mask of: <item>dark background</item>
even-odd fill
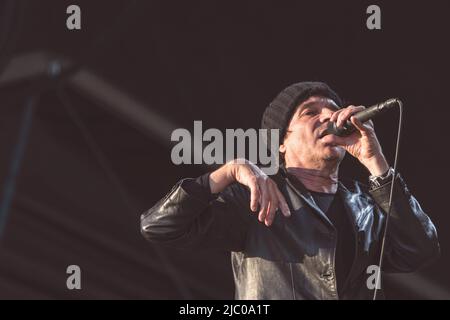
[[[262,111],[281,89],[294,82],[309,80],[326,81],[347,103],[370,105],[394,96],[403,99],[405,110],[399,169],[412,192],[437,226],[442,252],[438,262],[410,277],[386,279],[387,298],[424,298],[448,299],[450,295],[448,214],[448,152],[447,133],[449,113],[448,46],[448,1],[392,1],[388,2],[342,1],[303,1],[287,2],[243,1],[232,3],[228,1],[56,1],[2,1],[0,7],[0,72],[12,58],[28,52],[47,52],[69,59],[78,66],[90,70],[175,125],[192,130],[194,120],[203,120],[203,128],[258,128]],[[8,182],[15,181],[13,197],[0,238],[0,298],[56,298],[227,299],[233,297],[233,284],[228,252],[190,252],[157,248],[145,242],[139,232],[139,215],[166,194],[179,178],[198,176],[208,169],[199,165],[174,166],[170,159],[170,136],[164,139],[146,133],[64,84],[64,95],[73,112],[69,114],[54,89],[62,83],[45,86],[47,79],[38,77],[0,87],[0,180],[3,185],[1,201],[5,201]],[[386,156],[392,165],[398,116],[394,111],[374,122]],[[27,99],[39,93],[22,162],[13,157]],[[69,291],[66,287],[66,266],[78,264],[82,271],[82,291]],[[70,31],[66,29],[66,9],[69,4],[79,4],[82,14],[82,30]],[[382,13],[382,30],[371,31],[366,28],[366,7],[378,3]],[[342,169],[344,174],[366,181],[368,172],[351,159],[346,159]],[[11,180],[11,164],[17,164],[20,170]]]

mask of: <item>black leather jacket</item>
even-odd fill
[[[371,299],[374,292],[367,287],[368,265],[378,265],[380,245],[389,199],[390,183],[372,190],[355,181],[346,186],[339,181],[338,193],[354,226],[355,256],[349,275],[338,296],[334,266],[337,236],[335,228],[316,204],[307,189],[295,182],[282,170],[274,179],[288,202],[292,215],[287,219],[279,212],[270,228],[257,220],[257,215],[249,210],[250,196],[247,188],[237,183],[232,184],[216,197],[212,198],[203,191],[193,188],[194,179],[184,179],[177,183],[170,192],[153,207],[141,216],[141,232],[148,241],[184,248],[211,248],[231,251],[231,258],[237,299]],[[383,272],[412,272],[437,258],[440,252],[436,230],[430,219],[422,210],[418,202],[410,193],[401,177],[397,176],[395,183],[395,191],[389,224],[383,268]]]

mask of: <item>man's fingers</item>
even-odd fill
[[[268,191],[269,189],[269,196],[270,198],[268,212],[265,218],[265,223],[267,226],[271,225],[275,217],[276,210],[278,209],[278,199],[275,188],[274,184],[269,182]]]
[[[258,185],[255,178],[254,179],[250,179],[249,184],[250,191],[251,195],[251,198],[250,207],[253,212],[256,212],[258,208],[258,204],[260,197],[260,193]]]
[[[365,107],[363,106],[350,106],[346,108],[340,113],[339,114],[336,121],[336,126],[338,127],[342,127],[345,122],[350,119],[351,116],[356,113],[365,109]]]
[[[349,116],[350,113],[352,109],[344,109],[338,116],[336,122],[336,126],[340,128],[342,127],[342,126]]]
[[[291,214],[289,207],[284,197],[280,191],[279,191],[277,187],[276,190],[278,198],[279,203],[279,207],[282,212],[284,216],[289,217]]]
[[[340,109],[340,110],[335,111],[330,118],[329,122],[330,121],[331,122],[335,122],[337,119],[340,113],[341,113],[345,110],[344,109]]]
[[[362,133],[366,133],[369,132],[370,129],[364,124],[359,120],[355,117],[353,115],[350,119],[350,120],[355,127]],[[369,124],[368,122],[367,126],[371,127],[373,130],[373,124]]]
[[[268,211],[269,198],[268,189],[265,181],[261,181],[258,185],[259,185],[259,190],[261,191],[260,202],[260,210],[258,215],[258,219],[260,222],[264,222],[266,216]]]
[[[267,177],[262,179],[262,177],[249,181],[248,185],[251,193],[251,202],[250,206],[252,211],[256,212],[258,203],[259,203],[258,221],[266,223],[264,225],[270,226],[274,221],[277,210],[280,209],[281,211],[286,217],[290,217],[290,210],[284,197],[274,182]]]
[[[270,226],[273,222],[276,209],[277,204],[273,201],[270,201],[268,207],[268,211],[266,216],[264,222],[266,226]]]

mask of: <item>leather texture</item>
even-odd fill
[[[288,219],[278,211],[272,226],[268,227],[257,220],[257,214],[250,212],[250,193],[246,187],[237,183],[232,184],[221,193],[212,199],[202,190],[195,190],[194,179],[184,179],[178,182],[166,196],[141,216],[141,232],[146,239],[154,243],[189,249],[210,249],[230,251],[236,291],[235,299],[372,299],[373,291],[368,288],[367,282],[370,275],[367,271],[368,266],[378,264],[381,243],[389,202],[390,182],[372,191],[355,180],[345,185],[339,181],[337,196],[342,197],[346,212],[354,225],[355,256],[350,273],[338,294],[334,264],[337,238],[338,234],[331,222],[315,203],[309,191],[282,170],[274,179],[288,202],[292,215]],[[394,183],[394,195],[384,257],[383,272],[413,272],[435,260],[441,254],[436,230],[431,220],[423,211],[417,200],[413,197],[399,174]]]

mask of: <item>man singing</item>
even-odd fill
[[[362,124],[352,115],[364,109],[363,105],[343,107],[341,99],[327,84],[319,82],[300,82],[292,85],[283,90],[265,110],[262,120],[262,129],[279,129],[281,165],[278,174],[270,178],[251,162],[231,161],[214,171],[194,179],[184,179],[177,183],[167,195],[141,217],[141,233],[151,242],[184,248],[211,248],[230,251],[237,299],[372,299],[374,287],[368,286],[368,266],[378,265],[388,206],[393,171],[385,159],[371,121]],[[394,194],[385,246],[382,270],[386,272],[412,272],[428,264],[439,256],[440,250],[435,227],[406,186],[401,176],[397,175],[394,181]],[[339,166],[346,152],[357,159],[370,173],[368,187],[354,180],[344,184],[338,177]],[[350,136],[342,137],[324,133],[330,120],[340,127],[349,119],[357,129]]]

